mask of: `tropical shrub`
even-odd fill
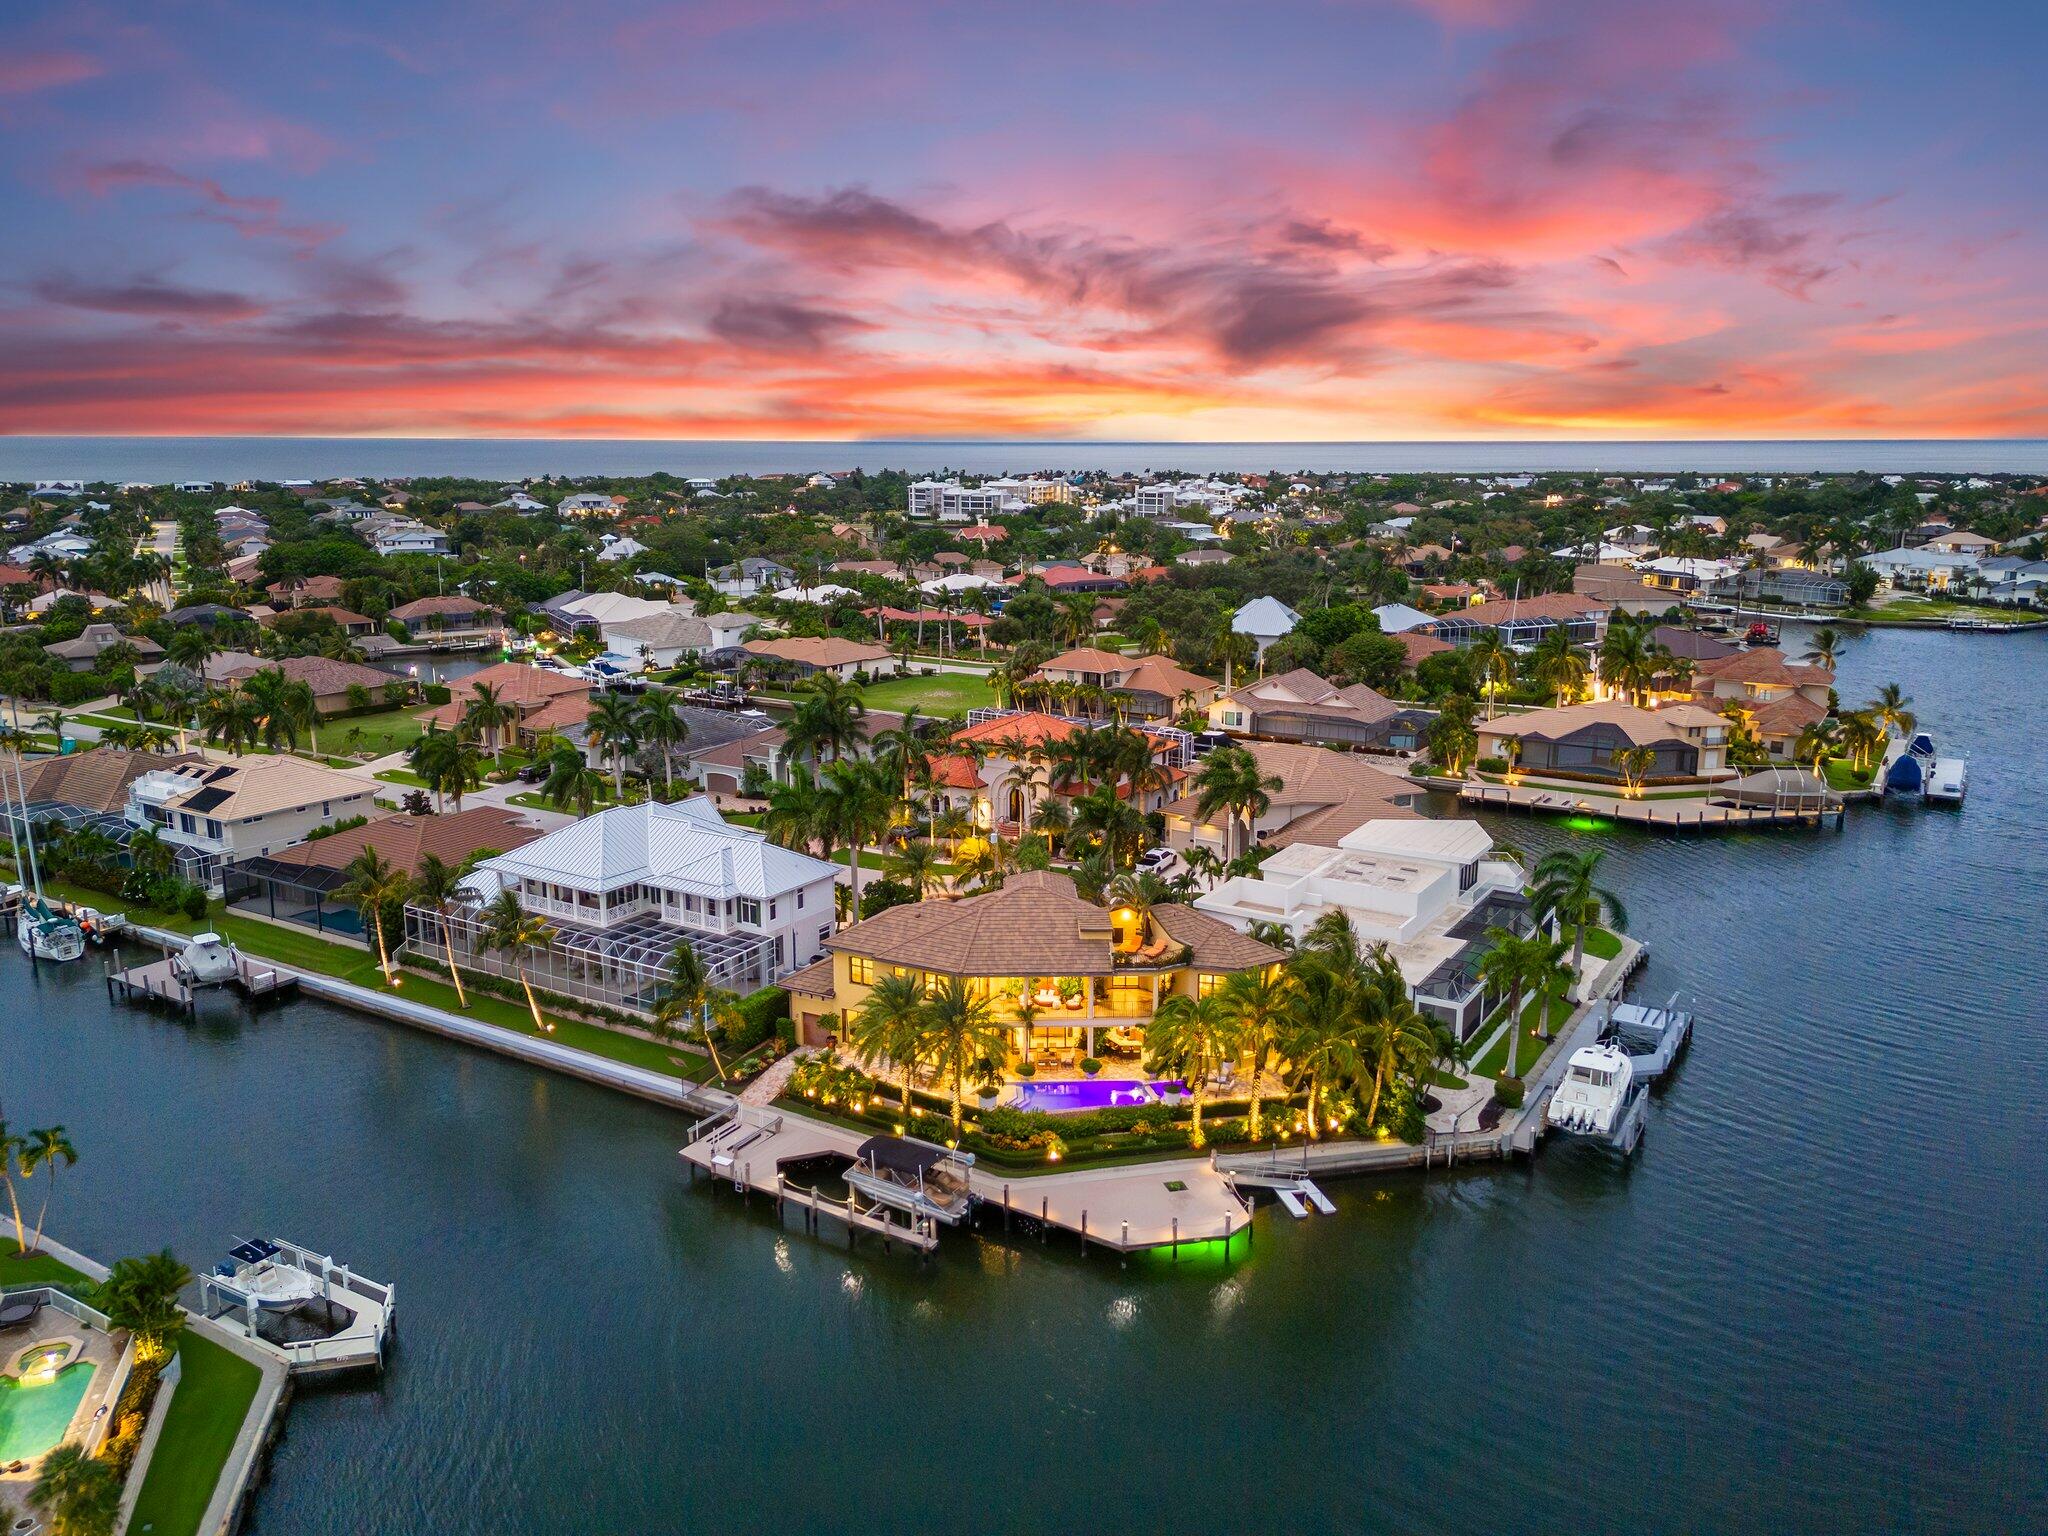
[[[1506,758],[1498,756],[1488,756],[1478,759],[1476,766],[1479,771],[1489,773],[1505,773],[1510,765]]]
[[[1520,1078],[1501,1077],[1495,1083],[1495,1099],[1506,1109],[1518,1109],[1524,1104],[1525,1086]]]

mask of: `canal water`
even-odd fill
[[[977,1531],[1928,1530],[2039,1529],[2048,1500],[2043,1282],[2048,1276],[2048,1008],[2043,1005],[2048,639],[1881,632],[1853,644],[1841,667],[1847,701],[1899,680],[1944,742],[1972,755],[1967,809],[1859,809],[1846,831],[1684,839],[1515,819],[1497,828],[1532,855],[1564,839],[1606,840],[1609,876],[1654,955],[1635,995],[1688,994],[1703,1022],[1633,1164],[1557,1143],[1529,1165],[1333,1185],[1339,1216],[1298,1222],[1264,1208],[1251,1250],[1119,1264],[1065,1242],[949,1240],[930,1264],[841,1248],[683,1177],[678,1118],[605,1092],[308,1002],[250,1018],[221,1001],[197,1025],[107,1003],[93,964],[35,972],[6,945],[0,1091],[12,1126],[66,1122],[84,1158],[58,1185],[52,1232],[108,1257],[168,1242],[196,1268],[241,1234],[272,1232],[324,1247],[400,1288],[401,1346],[382,1385],[302,1391],[254,1514],[262,1536],[388,1532]]]

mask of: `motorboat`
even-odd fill
[[[194,935],[175,958],[177,966],[192,986],[220,986],[235,979],[239,972],[239,961],[234,949],[215,933],[208,932]]]
[[[322,1283],[316,1275],[285,1260],[280,1246],[265,1239],[257,1238],[242,1242],[230,1250],[227,1258],[216,1265],[211,1284],[239,1304],[254,1310],[288,1311],[322,1295]]]
[[[1895,794],[1924,799],[1930,772],[1936,763],[1936,749],[1931,733],[1916,730],[1908,737],[1894,739],[1884,759],[1880,781],[1882,792],[1888,796]]]
[[[1965,798],[1967,787],[1967,760],[1961,757],[1935,758],[1925,777],[1924,796],[1928,801],[1960,805]]]
[[[1750,624],[1745,636],[1745,643],[1749,648],[1768,647],[1777,647],[1780,643],[1780,632],[1777,626],[1759,620]]]
[[[1547,1104],[1547,1123],[1551,1128],[1584,1135],[1609,1136],[1615,1131],[1628,1105],[1634,1081],[1634,1070],[1627,1052],[1612,1044],[1598,1044],[1577,1049],[1569,1059],[1566,1073]]]

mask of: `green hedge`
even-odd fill
[[[774,1035],[784,1034],[790,1022],[788,994],[778,987],[768,986],[740,998],[735,1006],[736,1020],[723,1029],[722,1040],[729,1050],[747,1051]]]

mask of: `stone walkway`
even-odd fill
[[[774,1062],[740,1092],[739,1099],[742,1104],[764,1107],[772,1103],[782,1092],[801,1059],[812,1052],[808,1049],[789,1052]]]

